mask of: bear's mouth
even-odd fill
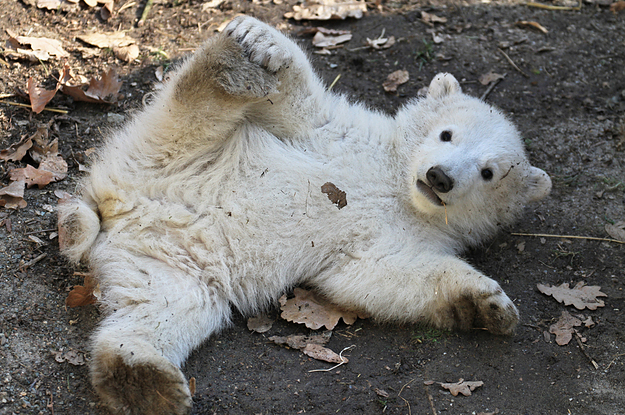
[[[417,180],[417,186],[418,190],[428,198],[428,200],[434,204],[439,206],[443,206],[444,204],[437,194],[433,191],[431,187],[429,186],[424,182],[420,180]]]

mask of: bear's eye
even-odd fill
[[[491,170],[487,168],[481,170],[481,175],[484,180],[488,181],[492,179],[493,178],[493,174],[492,170]]]
[[[440,140],[444,142],[450,142],[452,138],[452,134],[450,131],[446,130],[444,131],[442,131],[440,135]]]

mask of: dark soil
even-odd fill
[[[513,337],[496,337],[484,332],[447,333],[416,326],[381,326],[367,319],[335,328],[329,347],[337,352],[350,345],[349,363],[329,372],[308,372],[331,366],[267,341],[270,335],[309,332],[304,328],[279,320],[265,336],[248,331],[243,317],[192,354],[182,371],[198,380],[194,401],[196,414],[293,414],[297,413],[402,414],[625,414],[625,245],[606,241],[557,237],[520,236],[505,232],[483,249],[466,254],[470,262],[499,281],[520,309],[522,321]],[[584,3],[580,11],[549,10],[501,2],[475,4],[437,2],[383,2],[359,20],[320,22],[321,27],[352,30],[355,38],[329,55],[313,55],[316,68],[329,85],[340,74],[334,90],[392,113],[440,71],[453,73],[469,93],[480,97],[487,89],[477,79],[490,71],[507,75],[485,99],[508,112],[523,133],[532,163],[550,172],[554,185],[551,197],[531,206],[512,232],[609,238],[604,225],[625,220],[625,12],[616,15],[601,5]],[[83,280],[58,252],[54,190],[73,192],[82,174],[78,167],[89,163],[85,151],[99,144],[118,114],[127,118],[156,83],[155,69],[194,49],[222,23],[239,12],[254,15],[293,34],[310,25],[282,18],[296,1],[287,0],[279,4],[263,1],[227,0],[216,9],[202,11],[202,1],[157,1],[143,27],[135,27],[145,2],[134,3],[104,22],[98,10],[81,3],[50,12],[15,0],[3,0],[0,6],[0,26],[17,34],[58,38],[71,56],[67,59],[75,72],[89,77],[115,64],[124,82],[124,99],[112,106],[78,103],[59,93],[48,106],[69,110],[66,115],[45,111],[36,116],[27,108],[0,104],[0,150],[48,123],[70,168],[68,179],[26,191],[27,208],[16,210],[0,209],[0,414],[104,414],[89,383],[87,366],[56,361],[53,352],[75,350],[89,360],[88,337],[101,316],[96,305],[65,309],[65,299],[70,288]],[[28,103],[19,95],[31,75],[40,85],[52,86],[63,61],[58,59],[42,64],[3,58],[0,62],[0,94],[18,94],[4,101]],[[99,32],[126,29],[142,50],[139,58],[130,64],[119,61],[111,51],[102,51],[94,58],[83,58],[78,48],[86,46],[75,37],[89,29]],[[578,311],[538,292],[536,285],[580,282],[599,286],[606,295],[604,308]],[[594,327],[578,327],[580,338],[560,347],[548,330],[564,311],[593,317]],[[485,382],[469,396],[453,396],[436,383],[426,387],[423,381],[456,382],[461,379]],[[390,95],[381,86],[387,75],[399,68],[409,71],[410,81]],[[377,38],[383,30],[399,42],[383,51],[362,48],[366,38]],[[421,22],[421,10],[447,18],[447,22],[433,27]],[[0,162],[0,188],[9,184],[8,170],[26,163]],[[545,33],[515,24],[520,21],[537,21],[549,31]],[[298,38],[311,50],[310,34]],[[434,44],[433,31],[444,40]],[[501,51],[520,68],[515,69]]]

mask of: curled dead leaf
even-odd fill
[[[93,304],[97,303],[97,297],[93,294],[97,287],[97,284],[95,279],[89,275],[85,275],[83,285],[78,285],[74,286],[68,294],[66,301],[66,306],[71,308]]]
[[[548,30],[540,24],[538,22],[532,21],[518,21],[517,23],[516,21],[516,26],[522,27],[527,27],[536,29],[541,32],[547,35],[548,31]]]
[[[55,361],[60,363],[67,362],[73,365],[78,366],[84,365],[86,362],[84,357],[84,353],[73,349],[70,349],[66,351],[52,351]]]
[[[599,290],[602,288],[598,286],[585,286],[585,282],[581,281],[572,288],[569,288],[569,283],[564,283],[559,286],[551,286],[540,284],[536,284],[539,291],[547,295],[553,296],[557,301],[565,304],[566,305],[571,305],[580,310],[587,308],[591,310],[595,310],[599,307],[604,307],[604,301],[596,299],[599,297],[607,297],[607,295]]]
[[[556,343],[561,346],[568,344],[572,338],[575,331],[573,327],[578,327],[582,325],[582,321],[572,315],[566,311],[563,311],[561,316],[559,320],[554,324],[550,326],[549,332],[556,335]]]
[[[293,12],[288,12],[283,15],[287,18],[292,18],[296,20],[319,20],[342,19],[349,17],[360,19],[367,10],[366,1],[350,0],[345,1],[339,0],[312,0],[301,5],[297,4],[293,6]]]
[[[440,383],[441,387],[450,391],[453,396],[457,396],[459,394],[466,396],[470,396],[472,391],[479,387],[483,386],[484,383],[481,381],[465,381],[461,379],[456,383]]]
[[[616,240],[620,241],[625,242],[625,221],[620,221],[614,224],[608,224],[604,227],[609,236]]]
[[[349,360],[346,358],[341,356],[330,349],[317,344],[308,344],[301,350],[304,354],[317,360],[333,363],[348,363]]]
[[[479,82],[483,85],[487,85],[500,79],[504,79],[504,75],[498,74],[491,71],[485,74],[484,74],[479,77]]]
[[[347,205],[346,194],[344,191],[340,190],[337,186],[330,182],[328,182],[321,186],[321,192],[327,194],[328,198],[332,203],[336,204],[339,210]]]
[[[26,184],[25,182],[20,180],[21,181],[15,181],[10,184],[6,187],[0,188],[0,206],[3,206],[8,209],[18,209],[27,207],[27,202],[23,199],[25,186]]]
[[[615,2],[610,5],[610,11],[611,11],[615,14],[616,14],[624,10],[625,10],[625,2],[624,0],[620,0]]]
[[[10,180],[24,182],[28,188],[29,188],[37,184],[39,188],[42,188],[54,180],[54,176],[51,172],[33,167],[32,165],[28,165],[24,168],[19,168],[13,169],[9,171],[9,176]]]
[[[322,31],[318,31],[314,36],[312,40],[312,44],[317,47],[322,48],[336,46],[340,44],[348,41],[352,39],[352,34],[350,33],[335,35],[324,34]]]
[[[404,70],[398,70],[388,75],[387,80],[383,83],[383,87],[385,91],[389,92],[393,92],[397,91],[398,86],[405,83],[409,80],[409,75],[408,71]]]
[[[315,330],[324,326],[329,330],[333,329],[341,318],[343,319],[346,324],[353,324],[359,316],[361,318],[367,318],[362,314],[345,310],[315,295],[312,291],[308,291],[300,288],[294,288],[294,298],[288,299],[284,296],[280,298],[281,310],[282,310],[281,317],[288,321],[304,324],[309,328]]]
[[[53,98],[60,87],[60,83],[59,85],[58,82],[56,88],[52,90],[47,90],[43,88],[37,87],[32,77],[30,77],[27,82],[27,86],[28,94],[30,99],[32,111],[37,114],[41,112],[45,107]]]
[[[0,151],[0,159],[6,161],[21,161],[33,144],[32,142],[32,138],[25,135],[19,142],[12,145],[8,148]]]
[[[5,56],[14,59],[28,59],[34,62],[49,60],[51,57],[60,58],[68,57],[69,53],[64,50],[62,44],[59,40],[42,37],[41,38],[24,36],[17,36],[7,29],[7,32],[10,36],[6,43],[6,49]]]
[[[124,47],[136,43],[136,40],[126,35],[126,32],[122,31],[117,32],[90,33],[77,36],[77,38],[88,44],[102,48],[111,48],[109,49]]]
[[[134,44],[122,47],[113,47],[113,51],[118,59],[127,62],[131,62],[138,58],[140,51],[138,46]]]
[[[249,330],[259,333],[263,333],[269,331],[273,325],[274,319],[269,318],[266,314],[262,313],[254,317],[249,318],[247,322],[247,326]]]
[[[421,20],[425,23],[431,26],[436,23],[440,23],[442,24],[447,22],[447,19],[444,17],[440,17],[436,15],[432,14],[422,11],[421,14]]]
[[[107,71],[103,72],[99,78],[94,77],[90,80],[88,85],[83,84],[77,85],[68,84],[69,80],[65,80],[61,86],[61,91],[66,94],[71,96],[74,100],[95,103],[114,103],[118,101],[119,97],[119,91],[123,83],[122,81],[119,81],[115,69],[111,68]]]

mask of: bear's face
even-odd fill
[[[459,227],[462,231],[475,233],[471,239],[479,240],[493,233],[497,227],[511,224],[527,202],[540,199],[550,193],[551,181],[545,172],[530,165],[527,160],[520,136],[515,127],[502,113],[481,101],[461,93],[458,83],[451,75],[439,75],[432,81],[426,100],[418,104],[421,110],[426,109],[421,127],[426,136],[414,152],[411,170],[411,182],[412,202],[418,211],[429,216],[443,218],[448,225]]]

